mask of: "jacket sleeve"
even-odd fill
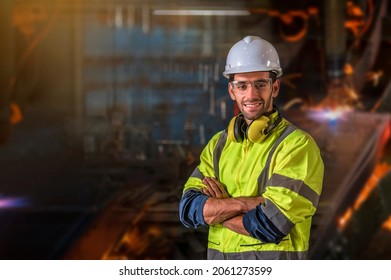
[[[188,179],[185,184],[179,206],[179,219],[184,226],[189,227],[196,228],[200,226],[207,226],[206,222],[204,221],[203,210],[205,203],[208,198],[201,190],[205,185],[202,183],[202,179],[206,176],[211,177],[217,177],[214,175],[213,162],[213,151],[221,133],[217,133],[208,143],[203,150],[200,156],[200,162]]]
[[[315,214],[322,188],[324,167],[320,152],[314,140],[307,133],[300,131],[296,131],[282,142],[273,155],[265,191],[262,195],[265,199],[265,202],[243,216],[243,225],[252,237],[256,238],[264,242],[272,242],[278,244],[285,236],[289,234],[296,224],[303,222]]]
[[[273,243],[278,244],[286,235],[281,232],[269,219],[264,213],[260,205],[254,209],[250,211],[243,216],[243,226],[249,233],[252,237],[260,240],[265,243]]]
[[[204,221],[203,210],[204,205],[208,197],[198,190],[190,189],[185,192],[182,196],[179,206],[179,214],[180,220],[185,227],[191,228],[196,228],[200,226],[207,226],[206,222]]]

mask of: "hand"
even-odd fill
[[[206,177],[203,179],[203,183],[204,183],[206,187],[205,186],[202,190],[205,195],[216,198],[221,198],[219,199],[225,198],[229,198],[229,195],[224,187],[216,178]]]

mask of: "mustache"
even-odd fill
[[[265,103],[264,99],[250,99],[246,100],[242,100],[242,104],[251,103]]]

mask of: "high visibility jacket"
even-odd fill
[[[219,224],[210,226],[208,237],[208,259],[308,259],[310,232],[312,218],[316,211],[322,188],[324,167],[318,146],[310,135],[299,129],[283,118],[276,128],[260,143],[254,143],[245,138],[240,144],[227,139],[227,131],[222,131],[214,135],[201,153],[199,165],[185,183],[183,195],[180,205],[180,218],[185,225],[195,227],[206,224],[203,218],[202,209],[207,197],[200,191],[203,186],[202,180],[205,176],[217,178],[226,188],[231,197],[243,197],[264,196],[265,202],[243,216],[243,224],[251,236],[239,234]],[[259,239],[256,232],[278,232],[283,237],[272,241],[262,235]],[[272,120],[279,114],[275,112],[270,116]]]

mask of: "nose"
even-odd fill
[[[253,83],[252,82],[248,84],[247,93],[247,95],[252,96],[258,96],[259,93],[258,90],[256,90]]]

